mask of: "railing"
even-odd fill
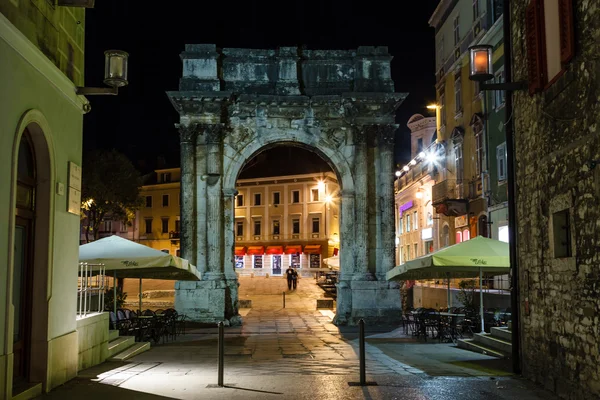
[[[180,239],[180,232],[178,231],[171,231],[173,232],[169,232],[169,239]]]
[[[447,199],[454,199],[461,198],[462,190],[462,186],[458,180],[454,179],[447,179],[435,184],[432,188],[432,203],[434,204],[442,202]]]
[[[106,285],[105,268],[105,264],[97,264],[79,263],[78,305],[77,312],[77,316],[81,318],[93,313],[101,313],[104,309],[104,294]]]

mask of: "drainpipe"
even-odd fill
[[[505,127],[507,154],[508,194],[508,207],[509,215],[508,219],[509,235],[510,262],[512,269],[511,283],[512,285],[511,308],[512,332],[512,362],[513,372],[517,374],[521,374],[520,341],[520,315],[519,310],[520,302],[519,279],[519,272],[517,254],[516,203],[516,179],[514,159],[513,112],[513,91],[506,91],[505,113],[506,123]],[[504,0],[503,9],[503,14],[504,18],[503,25],[505,76],[507,82],[512,82],[511,57],[511,26],[510,1]]]

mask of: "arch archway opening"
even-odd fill
[[[251,299],[253,308],[280,309],[282,292],[288,292],[288,307],[299,308],[314,311],[316,298],[325,297],[330,298],[333,312],[336,296],[336,286],[340,270],[339,256],[341,235],[339,220],[341,201],[341,187],[337,173],[323,154],[314,148],[296,143],[276,143],[260,149],[250,156],[241,167],[237,176],[233,227],[235,241],[234,252],[234,269],[240,283],[239,294],[241,308]],[[296,300],[293,294],[300,294]]]

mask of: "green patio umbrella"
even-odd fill
[[[386,275],[386,280],[412,280],[446,278],[466,278],[479,276],[480,284],[480,311],[482,331],[484,326],[483,321],[483,306],[482,277],[484,273],[490,275],[503,275],[508,273],[510,269],[509,250],[509,243],[478,236],[470,240],[442,249],[430,254],[409,261],[388,271]],[[450,300],[450,293],[448,289],[448,297]]]

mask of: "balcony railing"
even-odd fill
[[[176,231],[173,231],[169,232],[169,239],[180,239],[180,232]]]
[[[462,181],[454,179],[447,179],[435,184],[432,188],[432,204],[438,204],[448,199],[459,199],[464,197]]]

